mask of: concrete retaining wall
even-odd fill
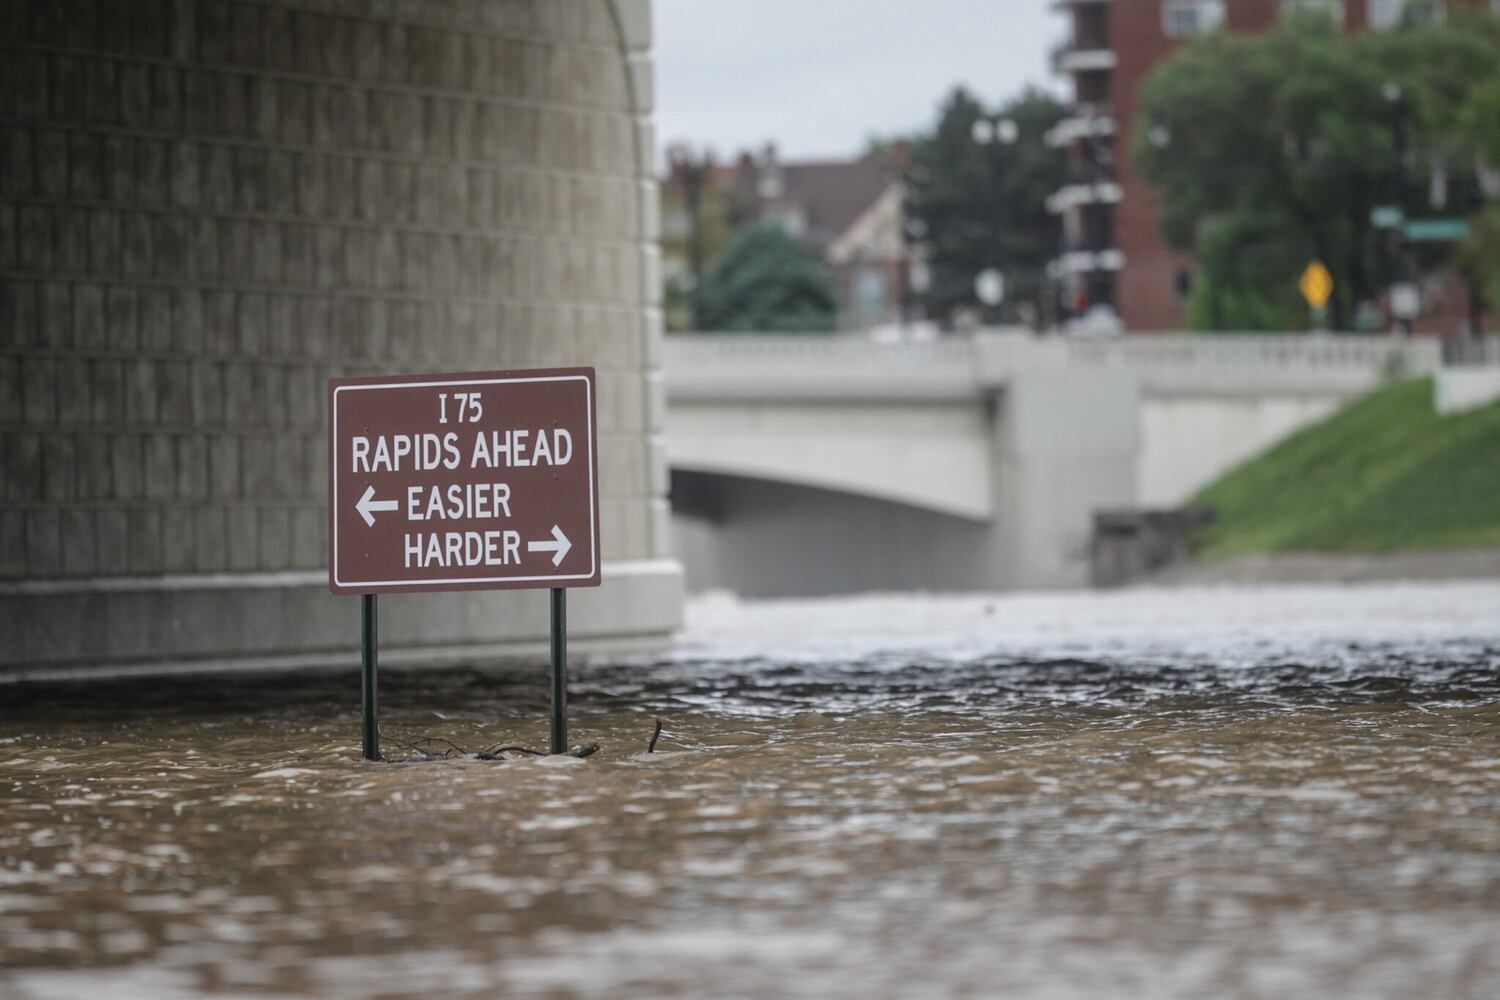
[[[1434,377],[1434,409],[1439,414],[1455,413],[1487,405],[1500,398],[1500,366],[1462,367],[1441,369]]]
[[[1186,502],[1194,493],[1227,471],[1277,443],[1298,430],[1333,414],[1354,397],[1339,395],[1220,395],[1197,396],[1163,395],[1142,398],[1140,410],[1140,451],[1137,470],[1138,504],[1147,507],[1172,506]]]

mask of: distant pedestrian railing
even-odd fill
[[[1363,392],[1390,378],[1436,371],[1443,362],[1443,347],[1435,340],[1351,335],[1157,334],[1095,339],[1035,335],[1016,331],[982,331],[934,338],[881,340],[862,335],[677,334],[666,337],[663,364],[669,393],[676,398],[779,394],[969,395],[1000,386],[1013,372],[1074,367],[1123,367],[1139,373],[1142,390],[1156,394],[1332,391],[1343,395]]]
[[[840,335],[677,334],[666,337],[663,366],[670,396],[679,400],[694,397],[860,395],[887,397],[912,396],[964,396],[976,393],[977,364],[974,339],[967,337],[882,342],[860,336]]]
[[[973,361],[975,344],[971,337],[959,336],[920,340],[878,341],[859,335],[714,334],[687,334],[669,335],[666,339],[667,356],[674,364],[686,367],[732,366],[740,370],[747,368],[782,368],[802,364],[835,364],[862,367],[899,364],[926,367],[963,366]]]
[[[1441,343],[1431,339],[1399,339],[1388,336],[1261,334],[1151,334],[1099,340],[1066,340],[1069,361],[1079,364],[1112,364],[1141,369],[1169,367],[1288,369],[1327,368],[1365,369],[1393,373],[1418,373],[1434,371],[1442,362]]]
[[[1443,346],[1443,359],[1446,364],[1465,366],[1500,366],[1500,335],[1489,335],[1481,337],[1458,337],[1445,340]]]

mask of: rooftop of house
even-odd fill
[[[844,233],[899,177],[899,171],[888,159],[869,157],[858,160],[786,163],[755,161],[748,172],[748,182],[741,180],[741,189],[760,217],[783,217],[790,212],[799,215],[800,236],[821,249]]]
[[[905,150],[854,159],[780,162],[773,147],[768,147],[761,155],[742,154],[734,164],[707,164],[707,185],[733,198],[742,217],[787,223],[789,230],[822,250],[839,237],[900,178]],[[686,176],[680,163],[674,163],[664,185],[668,191],[681,189]]]

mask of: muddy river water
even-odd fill
[[[677,646],[663,654],[574,663],[573,741],[601,744],[593,757],[365,764],[358,759],[358,670],[0,686],[0,995],[7,998],[430,997],[1500,997],[1500,582],[1429,585],[946,597],[899,596],[755,604],[699,599]],[[499,743],[546,745],[545,670],[537,663],[384,673],[381,710],[388,753],[429,735],[474,751]],[[664,725],[655,753],[645,752],[656,719]]]

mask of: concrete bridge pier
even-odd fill
[[[662,343],[649,0],[128,0],[8,0],[0,5],[0,681],[36,672],[358,664],[359,602],[327,592],[326,381],[332,377],[589,365],[596,368],[602,587],[576,598],[571,633],[606,649],[663,641],[681,621],[681,573],[670,552],[659,372]],[[384,661],[433,661],[547,648],[546,595],[468,591],[382,601]]]
[[[843,354],[845,344],[761,344],[747,343],[704,346],[727,363],[717,373],[706,364],[674,383],[669,441],[675,549],[685,566],[690,590],[725,588],[747,596],[783,596],[880,590],[955,591],[1077,586],[1086,584],[1090,523],[1095,509],[1129,505],[1135,497],[1139,395],[1134,371],[1111,367],[1069,368],[1046,352],[1033,367],[1008,364],[1005,341],[940,345],[908,353],[903,363],[861,372],[859,345],[847,345],[849,355],[813,363],[816,352]]]
[[[990,527],[990,573],[985,576],[985,585],[1008,589],[1071,587],[1087,585],[1088,543],[1095,510],[1130,505],[1135,501],[1138,439],[1139,384],[1134,372],[1118,368],[1044,368],[1016,373],[997,394],[994,430],[994,480],[995,514]]]

